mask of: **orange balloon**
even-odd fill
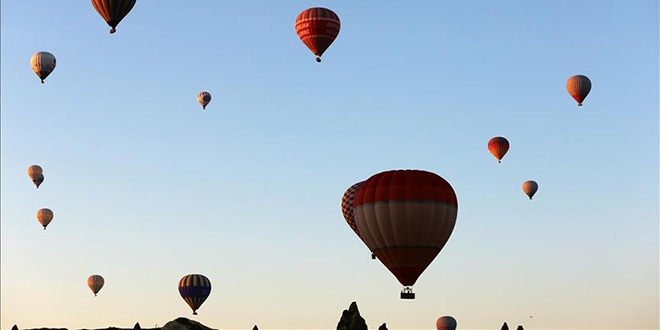
[[[510,146],[508,140],[503,137],[494,137],[489,140],[488,145],[488,149],[495,158],[501,163],[501,160],[508,151]]]
[[[582,103],[589,93],[592,87],[591,82],[589,78],[583,75],[574,75],[568,79],[566,83],[566,87],[568,92],[577,102],[578,106],[582,106]]]
[[[52,220],[54,216],[53,211],[47,208],[43,208],[39,210],[38,211],[36,215],[39,222],[43,227],[45,231],[48,225]]]

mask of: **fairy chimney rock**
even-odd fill
[[[176,319],[165,324],[160,330],[215,330],[204,325],[196,321],[188,319],[183,317],[180,317]]]
[[[352,302],[349,307],[348,310],[344,310],[341,317],[336,329],[339,330],[368,330],[366,322],[360,315],[356,302]]]

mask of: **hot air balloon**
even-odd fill
[[[361,239],[359,232],[355,223],[354,214],[354,197],[357,190],[362,182],[359,182],[354,184],[346,190],[342,198],[341,205],[342,209],[342,213],[347,223],[357,236]],[[372,259],[376,259],[376,255],[372,253],[371,256]]]
[[[321,57],[326,50],[331,45],[338,35],[340,30],[340,21],[338,16],[330,9],[318,7],[314,7],[302,11],[297,17],[295,23],[295,29],[297,34],[301,40],[310,50],[316,57],[316,62],[321,62]]]
[[[509,149],[509,143],[507,139],[503,137],[494,137],[489,140],[488,145],[488,149],[495,158],[496,158],[500,164],[502,159]]]
[[[39,222],[43,227],[45,231],[48,225],[52,220],[54,216],[53,211],[47,208],[41,208],[37,213],[36,215]]]
[[[41,51],[34,54],[31,58],[31,66],[36,75],[40,78],[42,85],[45,79],[51,74],[54,69],[56,65],[56,60],[53,54],[43,51]]]
[[[591,82],[589,78],[583,75],[574,75],[568,79],[566,83],[566,87],[568,92],[577,102],[578,106],[582,106],[582,103],[589,93],[591,89]]]
[[[111,28],[110,33],[112,34],[116,32],[116,27],[122,20],[132,9],[136,3],[136,0],[92,0],[92,3],[95,9]]]
[[[358,188],[362,182],[358,182],[349,187],[345,192],[342,197],[341,203],[342,213],[346,221],[349,226],[355,233],[358,237],[360,236],[359,232],[355,223],[353,211],[354,211],[354,206],[353,206],[355,194]]]
[[[27,173],[28,175],[37,188],[39,188],[40,184],[44,181],[43,171],[41,167],[38,165],[32,165],[28,168]]]
[[[522,188],[524,192],[529,198],[531,201],[534,194],[537,192],[538,188],[538,184],[534,181],[530,180],[523,182]]]
[[[457,326],[457,322],[454,317],[448,316],[443,316],[439,318],[438,318],[436,322],[436,326],[437,330],[455,330]]]
[[[179,292],[182,297],[191,308],[193,311],[193,315],[197,315],[196,310],[200,308],[200,307],[210,294],[211,290],[211,282],[206,276],[198,274],[190,274],[183,277],[179,282]]]
[[[101,289],[104,285],[104,279],[102,276],[98,275],[92,275],[88,277],[87,282],[88,287],[89,287],[94,294],[94,296],[97,296],[97,294]]]
[[[204,111],[206,107],[210,102],[211,100],[211,95],[209,92],[203,91],[198,94],[198,102],[202,105],[203,109]]]
[[[421,170],[393,170],[375,174],[360,185],[355,195],[354,208],[354,218],[361,238],[367,246],[404,287],[401,295],[401,299],[414,299],[415,295],[411,288],[423,272],[440,252],[447,242],[453,230],[457,218],[458,204],[456,195],[450,184],[437,174]]]

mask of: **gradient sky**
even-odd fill
[[[453,315],[462,329],[499,328],[504,321],[530,329],[659,329],[659,6],[657,0],[525,1],[212,1],[139,1],[113,34],[88,1],[3,1],[1,5],[1,328],[59,327],[80,328],[154,326],[184,315],[217,329],[335,328],[343,309],[355,300],[370,328],[386,322],[390,329],[433,329],[438,316]],[[342,217],[339,200],[347,187],[378,172],[401,168],[425,169],[439,174],[454,186],[459,202],[458,222],[447,245],[416,283],[416,300],[399,300],[400,284],[352,232]],[[300,11],[313,6],[326,6],[340,15],[342,31],[319,65],[294,32],[294,20]],[[213,291],[195,318],[178,293],[177,280],[188,273],[204,273],[213,283]],[[30,56],[42,50],[55,54],[58,66],[43,86],[30,68]],[[575,73],[590,76],[594,88],[580,108],[565,90],[566,79]],[[487,140],[496,135],[508,137],[512,147],[500,165],[487,150]],[[31,163],[44,167],[45,181],[37,191],[25,173]],[[104,275],[106,283],[96,299],[85,284],[89,274]],[[45,232],[34,216],[40,207],[50,207],[56,216]],[[540,189],[531,202],[521,190],[523,180],[537,180]],[[214,98],[204,112],[195,98],[204,89]]]

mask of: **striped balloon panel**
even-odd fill
[[[588,77],[581,75],[574,75],[567,80],[566,87],[569,94],[577,101],[578,105],[582,106],[582,103],[589,93],[591,89],[591,83]]]
[[[354,208],[355,221],[362,239],[368,247],[378,258],[397,278],[404,286],[411,286],[428,266],[446,244],[454,228],[457,215],[458,205],[456,195],[449,183],[434,173],[416,170],[398,170],[385,172],[373,176],[360,185],[355,197]]]
[[[347,223],[352,230],[360,237],[359,231],[355,223],[354,212],[354,200],[355,194],[358,188],[362,182],[354,184],[346,190],[342,198],[341,203],[342,213]]]
[[[121,21],[131,10],[134,6],[137,0],[92,0],[92,3],[97,12],[98,12],[107,23],[107,24],[113,28],[115,28]]]
[[[184,300],[191,308],[195,312],[209,296],[211,291],[211,284],[209,279],[203,275],[195,274],[187,275],[182,278],[179,283],[179,292]]]
[[[508,151],[510,146],[508,140],[503,137],[495,137],[490,139],[488,143],[488,149],[495,158],[500,161]]]
[[[56,65],[56,60],[53,54],[46,52],[41,51],[34,54],[31,59],[31,66],[33,70],[39,77],[42,81],[48,77],[54,69]]]
[[[307,9],[298,15],[295,22],[295,28],[296,32],[304,44],[317,56],[321,56],[338,36],[340,28],[340,21],[338,16],[332,11],[328,9],[315,7]]]
[[[39,210],[38,209],[37,216],[36,214],[38,220],[44,228],[51,222],[54,216],[53,211],[47,208],[43,208]]]
[[[92,275],[88,277],[87,282],[88,286],[92,291],[95,295],[99,292],[104,285],[104,279],[102,276],[98,275]]]

